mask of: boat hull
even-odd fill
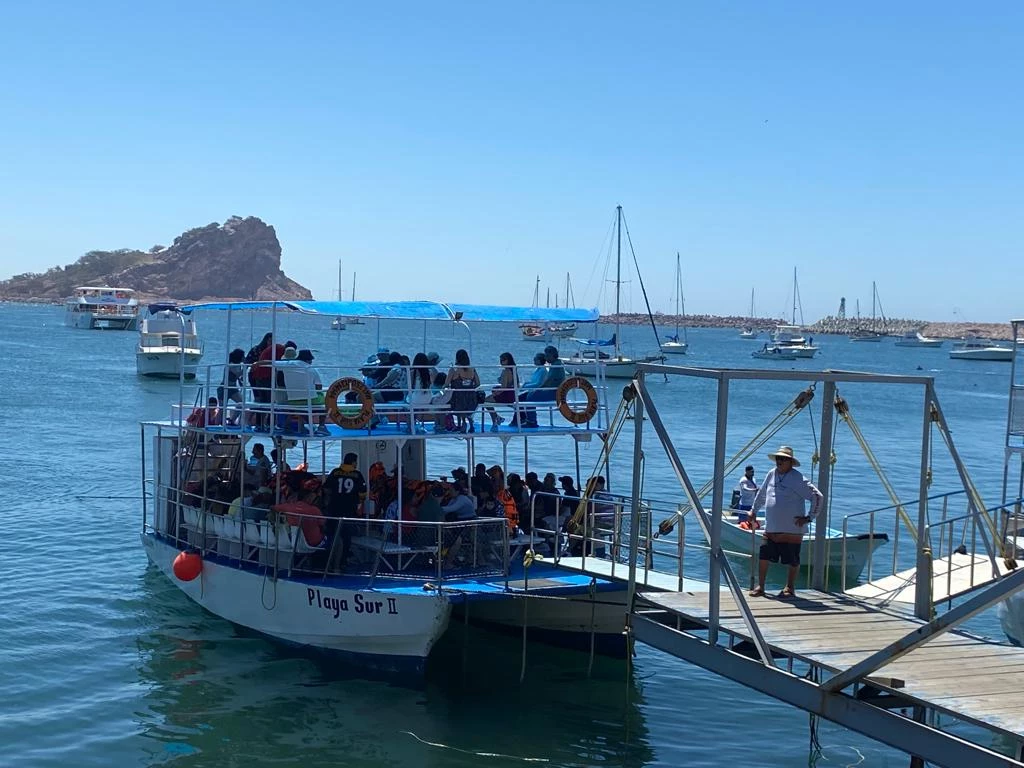
[[[682,343],[668,342],[660,345],[661,352],[665,354],[687,354],[688,348],[688,343]]]
[[[664,356],[649,356],[638,359],[623,358],[611,358],[603,360],[599,363],[592,358],[585,358],[581,359],[577,357],[561,358],[562,362],[569,374],[591,378],[622,379],[631,379],[635,377],[638,364],[645,363],[664,362]]]
[[[179,351],[175,350],[157,351],[139,349],[136,354],[136,362],[138,375],[147,377],[177,379],[181,377],[183,366],[185,379],[194,379],[196,374],[196,368],[202,356],[201,350],[185,350],[184,355]]]
[[[950,350],[949,355],[950,359],[1011,362],[1013,358],[1014,349],[992,348],[989,349],[955,350]]]
[[[470,622],[505,631],[521,632],[525,624],[529,638],[564,647],[588,650],[592,636],[596,650],[604,655],[624,656],[626,648],[625,637],[627,590],[623,587],[612,591],[602,591],[593,596],[581,595],[556,599],[541,596],[473,602],[455,609],[457,616],[464,617],[467,610]]]
[[[201,575],[191,581],[181,581],[173,574],[173,563],[180,550],[152,534],[142,534],[143,545],[150,560],[188,597],[217,616],[285,643],[340,654],[359,664],[381,671],[422,671],[430,650],[447,627],[451,610],[449,601],[435,592],[363,589],[339,587],[317,581],[307,583],[278,576],[276,581],[264,573],[239,568],[211,559],[204,560]]]
[[[113,315],[85,312],[69,312],[65,313],[65,325],[69,327],[102,330],[136,330],[137,318],[133,315]]]
[[[752,353],[752,357],[759,359],[779,360],[812,359],[815,355],[818,348],[812,347],[798,347],[774,346],[764,350],[758,350]]]

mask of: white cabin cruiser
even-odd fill
[[[924,336],[919,330],[915,330],[906,332],[896,340],[895,346],[904,347],[937,348],[943,346],[944,340]]]
[[[74,289],[74,294],[65,300],[65,326],[87,329],[116,330],[135,330],[139,306],[132,289],[103,286],[82,286]]]
[[[975,335],[970,335],[954,343],[949,353],[950,359],[1009,362],[1013,360],[1015,348],[1012,344],[1003,345]]]
[[[203,354],[203,346],[197,335],[195,320],[172,303],[156,303],[148,306],[148,313],[139,324],[139,341],[136,351],[137,373],[142,376],[161,378],[176,378],[195,379],[196,368]]]

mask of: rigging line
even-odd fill
[[[628,224],[625,219],[625,214],[622,214],[623,224],[624,225],[628,243],[645,304],[649,320],[656,339],[659,339],[657,328],[650,306],[647,294],[631,239]]]
[[[753,453],[758,450],[793,419],[813,399],[815,387],[812,383],[806,390],[801,390],[791,403],[786,406],[763,427],[761,431],[740,448],[726,464],[724,474],[730,474]],[[692,505],[686,503],[682,505],[659,525],[659,532],[670,533],[676,519],[683,516],[693,509]],[[697,493],[697,498],[704,498],[713,489],[713,479],[705,484]]]
[[[899,517],[904,523],[916,544],[919,540],[919,534],[916,526],[910,517],[880,463],[871,448],[850,411],[848,402],[838,394],[837,390],[834,407],[848,427],[861,448],[869,463],[876,473],[883,487],[891,499]]]

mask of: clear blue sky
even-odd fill
[[[579,303],[595,304],[614,205],[622,203],[654,309],[672,310],[675,251],[681,252],[688,313],[746,314],[755,283],[758,314],[788,313],[793,267],[798,267],[806,320],[836,311],[840,295],[869,312],[873,279],[889,316],[1000,322],[1024,314],[1018,270],[1024,231],[1023,3],[600,2],[434,3],[35,3],[7,3],[0,25],[0,277],[71,262],[88,250],[168,244],[182,230],[239,215],[256,215],[277,228],[286,272],[325,299],[335,292],[338,258],[358,273],[358,297],[529,304],[536,275],[554,291],[571,271]],[[640,310],[639,287],[631,282],[624,305]]]

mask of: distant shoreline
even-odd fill
[[[877,330],[891,336],[898,336],[908,331],[919,330],[924,336],[947,339],[959,339],[974,332],[983,337],[995,339],[1010,339],[1012,331],[1010,323],[950,322],[898,319],[887,319],[884,326],[877,324]],[[773,331],[776,325],[789,322],[779,318],[758,318],[752,321],[748,318],[738,316],[688,315],[678,318],[680,325],[689,328],[733,328],[738,329],[749,326],[763,333]],[[859,327],[867,327],[871,324],[862,320],[827,317],[804,326],[809,334],[834,335],[847,335]],[[63,302],[33,298],[0,297],[0,304],[7,303],[61,306]],[[625,325],[646,325],[651,322],[647,314],[621,314],[619,322]],[[676,325],[677,318],[671,315],[654,314],[655,323],[662,326]],[[615,315],[601,316],[599,323],[612,324],[616,322]],[[210,298],[204,301],[246,301],[241,299]],[[182,303],[203,303],[200,301],[190,301]],[[140,305],[147,301],[140,297]]]

